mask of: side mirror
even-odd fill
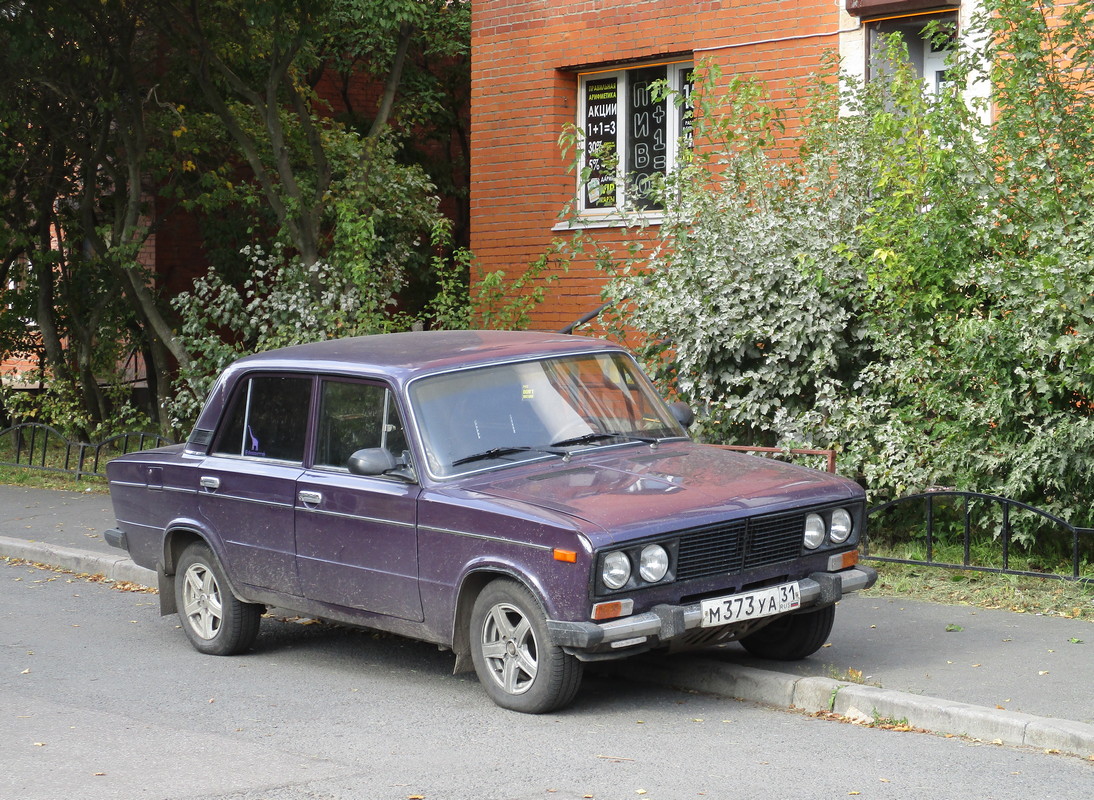
[[[670,405],[670,410],[674,418],[686,429],[690,427],[695,421],[695,416],[693,411],[687,404],[682,401],[678,401]]]
[[[396,467],[397,463],[393,455],[387,450],[383,448],[366,448],[354,452],[350,457],[347,464],[350,474],[365,476],[375,476],[382,475]]]

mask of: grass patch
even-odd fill
[[[93,493],[108,493],[107,479],[84,475],[78,482],[73,474],[45,471],[31,468],[0,465],[0,484],[16,486],[24,488],[61,490],[85,492],[89,490]]]
[[[878,584],[865,592],[866,596],[908,598],[938,603],[971,606],[1094,621],[1094,585],[1070,581],[901,564],[882,562],[867,562],[879,572]]]

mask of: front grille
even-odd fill
[[[735,573],[747,569],[789,561],[801,556],[805,512],[797,512],[705,526],[680,531],[676,576],[677,580],[686,580],[720,574]]]

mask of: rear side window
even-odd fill
[[[303,462],[312,379],[308,377],[285,377],[260,376],[250,378],[240,384],[232,401],[232,409],[212,451],[216,454],[260,458],[292,462]]]

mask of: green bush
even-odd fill
[[[1044,508],[1078,525],[1092,525],[1089,498],[1094,496],[1094,374],[1089,359],[1094,321],[1094,224],[1088,220],[1094,192],[1089,153],[1094,152],[1094,98],[1081,78],[1094,70],[1092,2],[1075,3],[1051,26],[1052,3],[1031,6],[1018,0],[989,0],[973,34],[954,53],[948,89],[928,98],[911,70],[896,63],[888,76],[858,86],[832,69],[801,91],[805,109],[797,159],[776,158],[783,120],[759,84],[736,79],[725,82],[706,64],[697,69],[695,148],[656,190],[665,209],[661,226],[651,229],[637,211],[623,214],[636,232],[631,246],[610,263],[607,295],[618,318],[642,332],[641,348],[659,382],[697,408],[700,434],[712,442],[839,448],[841,471],[860,477],[876,502],[937,485],[1000,494]],[[994,115],[967,99],[961,90],[975,81],[991,81]],[[1037,532],[1032,523],[1015,531],[1029,541]]]

